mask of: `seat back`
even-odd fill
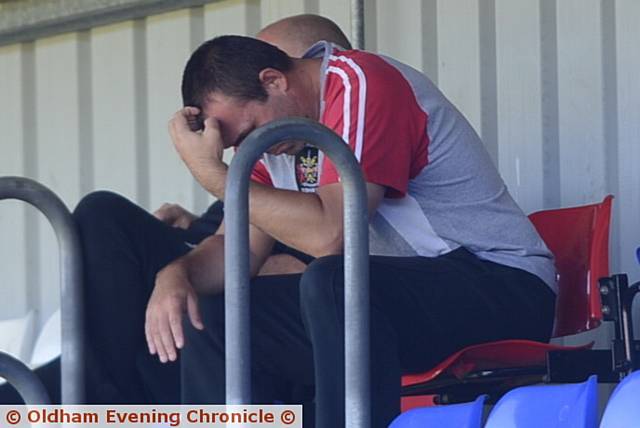
[[[592,329],[600,325],[602,318],[598,279],[609,275],[609,232],[612,198],[609,194],[601,203],[582,206],[541,211],[531,214],[529,218],[554,256],[558,277],[558,295],[556,303],[556,314],[553,337],[557,337],[575,334]]]
[[[33,345],[34,328],[35,320],[33,311],[30,311],[19,318],[0,320],[0,351],[4,352],[20,360],[27,361]]]
[[[30,361],[30,368],[38,368],[53,360],[61,355],[61,344],[62,340],[61,335],[61,313],[59,308],[57,311],[52,314],[39,333],[34,346]]]
[[[501,398],[492,410],[484,428],[502,428],[506,427],[533,428],[547,427],[552,428],[597,428],[597,381],[596,376],[591,376],[586,382],[577,384],[546,385],[521,387],[511,390]]]
[[[640,406],[638,406],[640,394],[640,371],[637,371],[624,378],[622,382],[618,385],[611,396],[605,409],[601,423],[600,428],[623,428],[637,426],[640,422]]]
[[[483,409],[486,395],[480,395],[474,402],[441,406],[436,406],[416,408],[403,413],[396,418],[389,426],[389,428],[417,428],[428,427],[451,428],[481,428],[482,423]]]

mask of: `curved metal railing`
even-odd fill
[[[51,403],[47,392],[40,380],[33,371],[29,369],[26,365],[19,360],[8,354],[0,352],[0,377],[4,378],[10,384],[15,388],[26,404],[34,404],[45,405]]]
[[[338,170],[344,190],[344,236],[345,278],[345,367],[346,427],[370,427],[369,370],[369,313],[368,218],[366,188],[360,168],[354,156],[342,139],[329,129],[308,119],[297,118],[272,122],[252,132],[238,149],[229,168],[225,196],[225,266],[226,376],[226,396],[228,404],[248,404],[251,399],[250,370],[249,286],[250,278],[249,270],[248,195],[250,174],[259,157],[272,146],[285,140],[303,140],[316,146],[330,158]]]
[[[31,179],[20,177],[0,177],[0,199],[17,199],[31,204],[45,215],[54,229],[58,243],[60,262],[61,300],[61,322],[62,340],[61,373],[62,403],[67,404],[84,404],[84,340],[82,270],[81,250],[75,224],[67,207],[51,190]],[[29,377],[24,377],[14,365],[9,364],[9,373],[3,373],[11,383],[12,376],[17,376],[29,383]]]

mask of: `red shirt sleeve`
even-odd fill
[[[252,172],[250,179],[255,182],[269,186],[274,187],[269,173],[263,161],[259,160],[256,164]]]
[[[347,142],[360,164],[367,182],[378,184],[386,187],[386,197],[399,198],[406,194],[409,181],[426,165],[428,139],[426,129],[428,116],[420,107],[409,84],[399,71],[376,55],[358,51],[336,52],[329,62],[325,84],[325,108],[321,121],[339,135]],[[325,156],[319,186],[339,182],[338,174],[332,162]]]

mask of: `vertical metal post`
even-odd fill
[[[83,404],[85,396],[84,385],[84,316],[82,278],[82,263],[80,246],[75,224],[67,207],[51,190],[31,179],[20,177],[0,177],[0,200],[7,199],[17,199],[31,204],[45,215],[54,229],[58,242],[60,265],[61,297],[61,322],[62,344],[61,368],[62,400],[63,404]]]
[[[299,118],[275,121],[252,132],[238,149],[229,168],[225,196],[225,295],[226,347],[226,383],[228,404],[247,404],[251,401],[250,368],[250,342],[248,206],[249,177],[254,165],[262,154],[273,145],[286,140],[302,140],[314,145],[324,152],[332,161],[338,170],[344,191],[345,323],[345,368],[346,426],[350,428],[368,428],[370,424],[369,369],[369,265],[368,218],[366,188],[359,165],[348,147],[341,138],[327,128],[313,121]]]
[[[365,49],[364,28],[364,0],[351,0],[351,38],[352,44],[355,49]]]

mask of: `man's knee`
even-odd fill
[[[316,259],[308,265],[302,277],[300,284],[300,293],[301,305],[305,311],[315,308],[319,309],[328,305],[333,305],[342,300],[343,287],[344,281],[344,260],[343,256],[327,256]]]
[[[104,219],[108,219],[109,221],[113,221],[131,211],[134,204],[124,197],[115,193],[107,191],[97,191],[89,194],[82,198],[74,210],[73,215],[80,228],[86,225],[94,225]]]

